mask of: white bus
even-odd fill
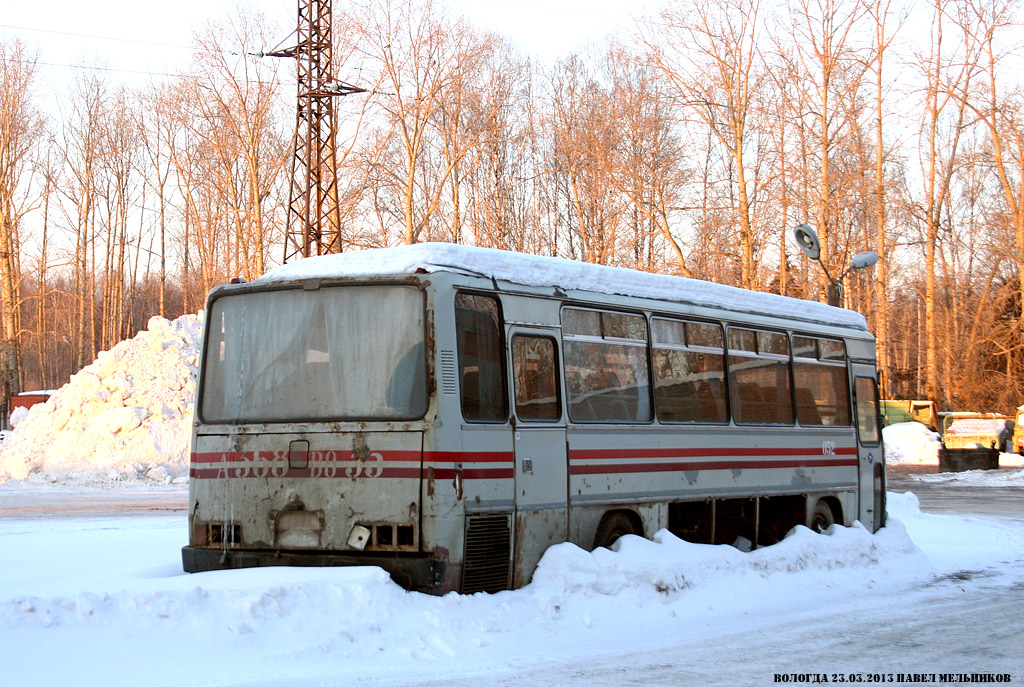
[[[874,341],[861,314],[820,304],[681,278],[443,243],[308,258],[272,271],[254,283],[219,286],[209,296],[191,458],[189,504],[190,544],[183,549],[184,568],[189,572],[264,565],[377,565],[404,587],[433,593],[495,591],[526,585],[547,546],[567,540],[587,549],[609,545],[625,533],[649,536],[663,527],[687,541],[757,547],[779,541],[794,525],[822,528],[859,521],[873,532],[885,523],[885,477],[876,384]]]

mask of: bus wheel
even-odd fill
[[[624,512],[616,511],[604,515],[598,527],[595,535],[594,548],[609,547],[621,537],[627,534],[641,534],[641,530],[637,527],[632,518]]]
[[[815,505],[811,520],[811,524],[810,528],[814,531],[820,533],[826,530],[835,523],[835,517],[832,509],[826,501],[822,500],[818,500]]]

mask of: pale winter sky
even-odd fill
[[[188,61],[191,32],[204,26],[208,21],[221,18],[236,5],[237,0],[176,0],[158,3],[123,0],[23,2],[12,0],[0,0],[0,41],[14,36],[39,49],[43,77],[59,84],[74,66],[98,66],[111,70],[111,76],[129,80],[178,71]],[[557,58],[615,31],[627,31],[633,25],[632,16],[647,7],[661,6],[664,0],[635,0],[626,4],[620,0],[447,0],[456,11],[468,15],[476,24],[509,36],[526,54],[545,59]],[[283,27],[282,41],[297,23],[297,0],[247,0],[242,6],[257,8]],[[346,0],[333,0],[335,12],[345,8]]]

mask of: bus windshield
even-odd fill
[[[212,423],[311,421],[358,419],[400,420],[421,418],[427,406],[426,392],[424,298],[419,289],[410,286],[380,285],[273,290],[227,295],[214,300],[208,313],[203,376],[199,407],[202,421]]]

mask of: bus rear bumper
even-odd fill
[[[254,550],[213,548],[186,546],[182,548],[183,569],[189,573],[257,567],[282,566],[317,567],[356,566],[377,566],[387,571],[393,580],[405,589],[433,594],[442,594],[450,590],[451,577],[446,556],[422,555],[389,556],[375,555],[354,555],[346,553],[314,553],[302,551]]]

